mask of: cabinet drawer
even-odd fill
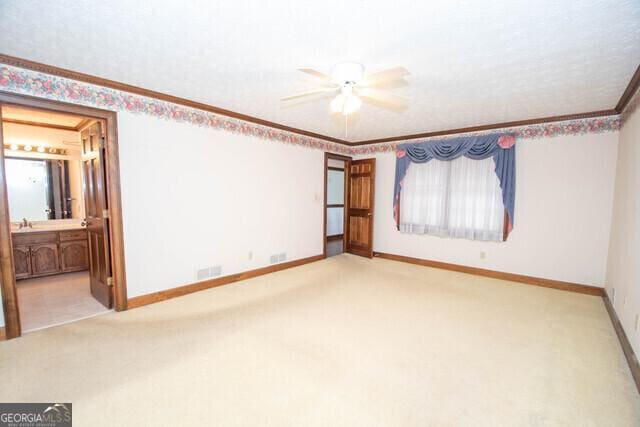
[[[60,241],[62,242],[66,241],[79,240],[86,240],[87,238],[86,230],[76,230],[72,231],[61,231],[60,234]]]
[[[57,243],[58,241],[58,232],[25,232],[23,233],[13,233],[12,235],[13,245],[30,245],[34,244]]]

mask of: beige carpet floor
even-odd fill
[[[73,402],[74,426],[208,425],[236,426],[640,426],[640,400],[601,299],[594,297],[376,259],[370,260],[344,254],[323,261],[121,313],[112,313],[28,334],[21,338],[0,343],[0,401]]]

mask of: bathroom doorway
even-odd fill
[[[126,290],[122,249],[122,236],[117,159],[117,142],[115,138],[115,113],[10,94],[0,93],[0,116],[2,120],[0,163],[0,232],[3,242],[0,248],[6,336],[11,338],[36,330],[126,308]]]
[[[325,257],[329,257],[341,254],[346,250],[345,230],[347,229],[346,224],[346,220],[345,201],[348,196],[348,181],[349,165],[352,158],[329,153],[325,153],[325,186],[324,209],[324,223],[323,244]]]

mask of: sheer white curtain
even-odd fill
[[[465,238],[474,240],[503,241],[504,209],[499,182],[494,170],[495,166],[493,159],[476,160],[460,157],[451,161],[432,160],[426,163],[412,163],[403,182],[400,204],[400,231],[410,233],[429,234],[445,237]]]

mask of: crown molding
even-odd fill
[[[179,97],[99,77],[62,68],[29,60],[0,53],[0,63],[78,81],[96,85],[160,100],[225,116],[277,129],[327,141],[346,145],[350,145],[347,141],[284,125],[229,110]]]
[[[625,109],[640,86],[640,64],[637,68],[630,81],[615,107],[615,111],[618,113],[622,113]]]
[[[482,125],[382,138],[352,142],[288,126],[239,113],[214,106],[111,80],[54,66],[0,53],[0,63],[95,85],[139,95],[172,103],[276,129],[351,147],[439,136],[445,136],[490,130],[582,119],[611,116],[620,114],[629,103],[640,84],[640,65],[636,70],[620,99],[615,107],[611,109],[514,121]]]
[[[613,109],[565,115],[552,116],[541,118],[523,120],[460,128],[438,131],[392,137],[367,140],[351,143],[352,146],[357,146],[402,141],[421,138],[428,138],[438,136],[446,136],[484,131],[498,129],[510,128],[522,126],[583,119],[618,115],[617,111]]]

